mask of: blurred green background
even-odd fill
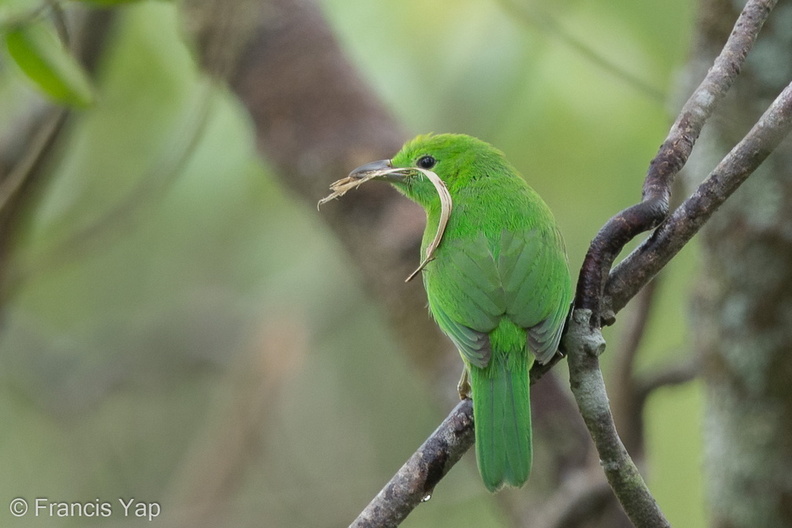
[[[13,291],[0,334],[0,503],[45,496],[52,501],[113,501],[114,516],[94,523],[119,527],[143,522],[122,517],[118,497],[160,502],[163,511],[156,524],[179,525],[196,513],[201,481],[212,483],[218,526],[337,526],[349,523],[447,413],[401,354],[377,310],[356,280],[354,267],[323,222],[322,213],[286,194],[257,156],[245,111],[227,94],[200,75],[183,40],[174,4],[145,1],[119,10],[120,22],[104,57],[97,104],[81,114],[28,215],[12,260]],[[692,30],[693,6],[685,0],[536,2],[515,9],[497,1],[325,0],[320,4],[352,60],[410,132],[466,132],[499,146],[552,207],[565,235],[575,276],[590,239],[609,216],[640,199],[640,184],[649,161],[666,135]],[[700,389],[696,383],[654,393],[647,413],[648,482],[672,524],[697,528],[705,525],[700,458]],[[403,526],[505,526],[497,504],[481,485],[469,454]],[[686,309],[695,271],[695,252],[687,249],[669,270],[640,360],[642,370],[688,355]],[[14,118],[38,97],[4,56],[0,65],[0,122],[3,134],[13,134]],[[663,94],[663,101],[591,61],[535,17],[548,12],[569,35]],[[86,519],[14,518],[3,505],[3,526],[85,526]],[[611,350],[618,346],[620,324],[607,333]]]

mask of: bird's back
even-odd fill
[[[453,321],[480,332],[489,332],[498,326],[501,317],[508,317],[525,331],[540,324],[549,317],[553,320],[551,326],[557,327],[564,318],[557,313],[569,305],[571,293],[565,249],[554,218],[545,203],[521,177],[513,173],[482,176],[452,194],[454,208],[442,241],[435,253],[436,258],[424,269],[424,280],[433,313],[439,308]],[[423,243],[431,239],[434,232],[431,214]]]

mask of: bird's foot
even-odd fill
[[[460,398],[460,400],[471,399],[471,387],[469,381],[469,377],[467,368],[463,366],[463,371],[457,386],[458,393]]]

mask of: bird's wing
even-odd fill
[[[462,324],[456,322],[449,317],[443,309],[438,307],[431,310],[434,317],[438,325],[448,337],[452,340],[459,351],[468,362],[480,368],[484,368],[488,363],[491,356],[491,351],[489,337],[487,333],[474,330]]]
[[[491,353],[488,333],[495,328],[504,312],[504,295],[495,258],[483,233],[477,239],[466,238],[443,240],[436,254],[436,258],[425,269],[423,275],[431,312],[443,332],[450,337],[466,360],[477,367],[485,367],[489,361]]]
[[[517,324],[528,331],[527,345],[541,363],[545,363],[554,355],[558,347],[572,295],[571,285],[563,242],[557,229],[552,228],[543,230],[533,229],[529,233],[504,231],[500,240],[499,268],[502,278],[506,301],[506,314]]]
[[[504,230],[498,240],[492,244],[482,232],[475,239],[467,238],[444,241],[436,258],[424,272],[431,311],[442,330],[451,338],[465,359],[475,366],[484,367],[489,362],[490,353],[488,333],[497,326],[501,317],[507,316],[516,324],[526,329],[528,334],[527,346],[544,363],[556,352],[571,294],[564,250],[556,232],[547,233],[533,228],[514,231]]]

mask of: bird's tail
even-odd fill
[[[516,354],[520,359],[506,357],[493,354],[489,365],[483,370],[472,366],[470,374],[474,414],[476,453],[479,470],[485,485],[490,491],[495,491],[505,485],[520,487],[527,481],[531,470],[532,454],[531,421],[528,371],[525,354]]]

